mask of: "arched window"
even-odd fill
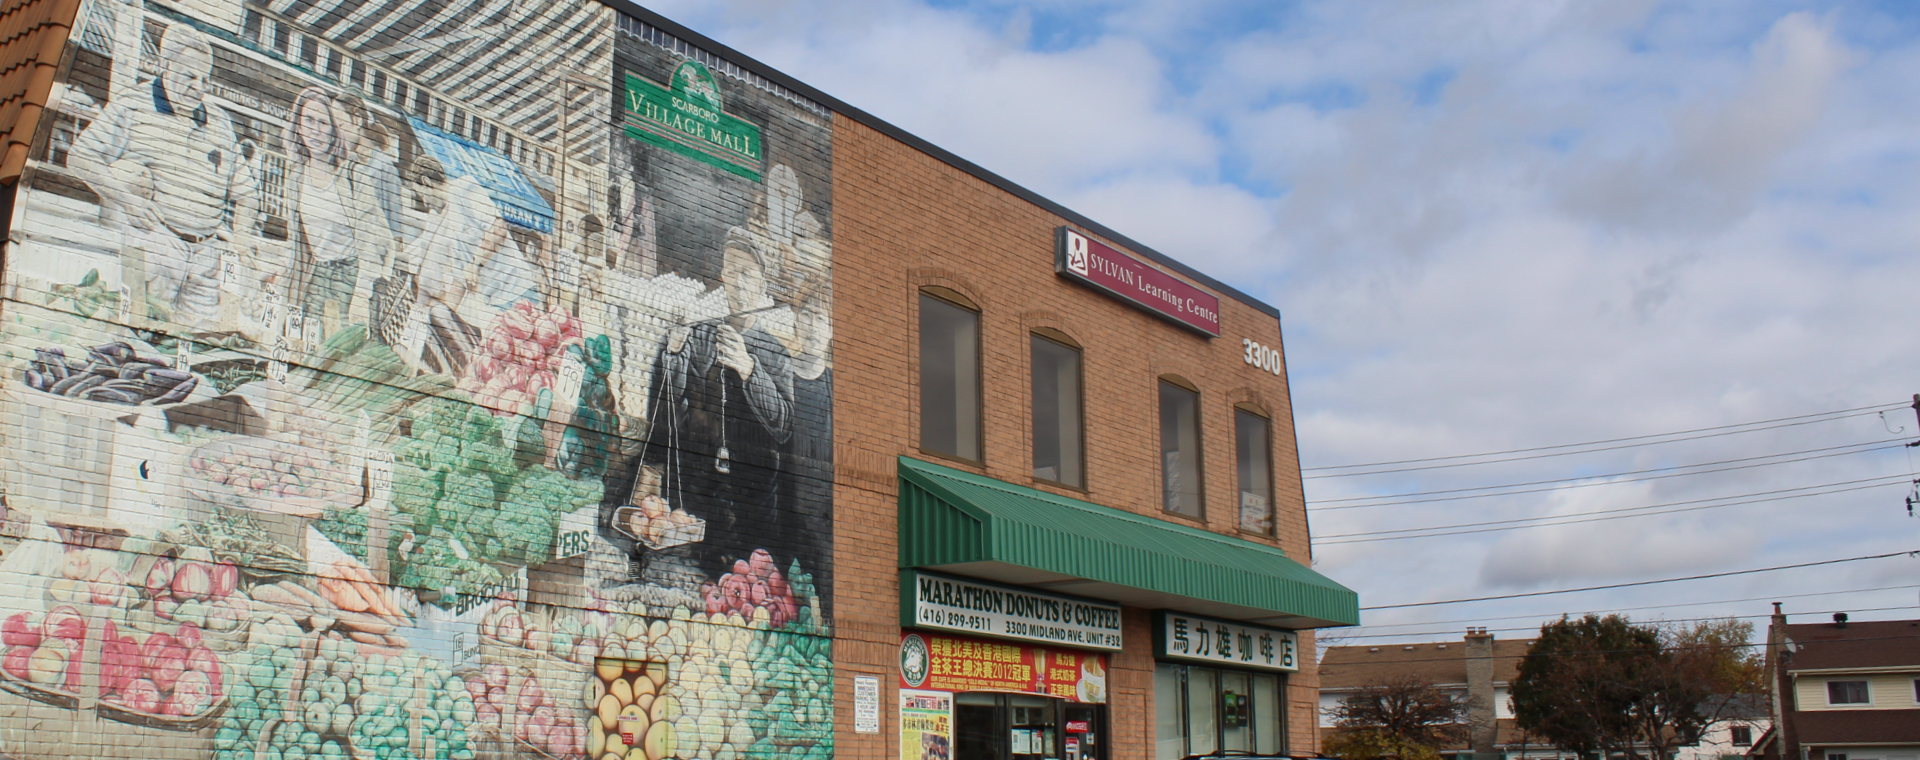
[[[981,460],[981,414],[979,312],[970,302],[947,288],[922,289],[919,296],[920,404],[920,447],[925,450],[971,461]]]
[[[1035,478],[1077,488],[1085,488],[1081,351],[1071,338],[1056,330],[1041,328],[1031,334],[1031,417],[1033,474]]]
[[[1204,498],[1199,393],[1193,384],[1178,376],[1166,375],[1159,380],[1160,439],[1160,461],[1162,472],[1163,509],[1168,512],[1202,519]]]

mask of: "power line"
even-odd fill
[[[1521,659],[1529,657],[1562,657],[1645,652],[1645,649],[1617,649],[1613,650],[1585,650],[1522,654],[1509,656],[1497,656],[1493,659]],[[1767,641],[1741,644],[1717,644],[1665,647],[1660,651],[1671,652],[1704,649],[1746,649],[1769,646]],[[1391,660],[1380,663],[1395,665],[1427,663],[1458,663],[1463,657],[1442,657],[1444,658],[1402,659]],[[1851,642],[1898,640],[1920,639],[1920,634],[1849,638],[1844,641]],[[1322,656],[1320,664],[1323,684],[1326,676],[1326,665]],[[1336,664],[1336,666],[1365,664],[1357,662]],[[1322,686],[1323,690],[1330,687]]]
[[[1662,619],[1641,622],[1648,623],[1683,623],[1735,619],[1755,619],[1771,617],[1771,612],[1753,615],[1727,615],[1697,618]],[[1366,634],[1338,637],[1342,640],[1408,637],[1415,636],[1433,636],[1454,634],[1458,631],[1431,631],[1425,632]],[[1891,607],[1814,611],[1795,613],[1802,615],[1829,615],[1835,613],[1871,612],[1914,609],[1917,605],[1903,605]],[[1539,626],[1526,626],[1522,627],[1487,629],[1496,632],[1508,632],[1537,630]]]
[[[1820,419],[1800,421],[1736,431],[1716,433],[1640,443],[1633,443],[1598,448],[1537,454],[1479,461],[1444,464],[1437,464],[1358,472],[1303,475],[1303,479],[1354,477],[1512,462],[1594,453],[1719,437],[1827,422],[1882,413],[1882,412],[1868,411]],[[1464,458],[1491,455],[1463,455]],[[1345,467],[1360,467],[1366,465],[1350,465]],[[1307,468],[1304,472],[1321,468]]]
[[[1829,596],[1920,588],[1920,583],[1859,589],[1815,592],[1786,595],[1773,595],[1735,599],[1726,599],[1618,608],[1607,610],[1590,610],[1578,612],[1562,611],[1549,613],[1518,615],[1498,617],[1480,617],[1392,624],[1382,624],[1354,626],[1355,630],[1385,627],[1400,627],[1482,622],[1547,617],[1558,615],[1579,615],[1699,606],[1745,602],[1803,598],[1817,596]],[[1791,613],[1796,614],[1814,614],[1810,613]]]
[[[1592,480],[1601,476],[1540,481],[1541,484],[1560,484],[1553,487],[1505,491],[1497,493],[1475,493],[1419,499],[1407,499],[1366,504],[1337,504],[1333,506],[1309,506],[1314,511],[1325,511],[1440,502],[1540,493],[1573,488],[1583,488],[1641,482],[1733,471],[1837,457],[1888,449],[1905,447],[1900,442],[1878,447],[1829,453],[1786,460],[1741,465],[1716,469],[1615,480]],[[1337,502],[1363,499],[1432,494],[1442,494],[1512,487],[1533,484],[1521,483],[1502,486],[1495,486],[1331,500]]]
[[[1640,440],[1721,430],[1820,417],[1856,413],[1871,414],[1886,410],[1907,407],[1905,402],[1890,404],[1884,404],[1811,414],[1686,430],[1583,442],[1468,454],[1377,462],[1303,468],[1303,472],[1316,472],[1339,469],[1349,469],[1463,459],[1524,453]]]
[[[1920,551],[1904,551],[1890,553],[1820,561],[1699,575],[1575,588],[1458,599],[1362,607],[1361,610],[1373,610],[1421,607],[1552,595],[1652,585],[1741,575],[1895,557],[1920,555]]]
[[[1328,499],[1318,500],[1320,504],[1329,504],[1413,496],[1449,494],[1614,478],[1747,462],[1784,457],[1878,446],[1886,449],[1904,445],[1898,438],[1873,441],[1700,463],[1647,469],[1485,486]],[[1805,460],[1795,459],[1766,464],[1780,464]],[[1613,482],[1634,482],[1629,480]],[[1862,451],[1875,450],[1868,448]]]
[[[1885,481],[1831,490],[1711,504],[1703,503],[1741,498],[1727,497],[1569,514],[1443,526],[1347,534],[1333,534],[1325,537],[1349,539],[1332,541],[1314,541],[1315,545],[1323,546],[1438,537],[1519,530],[1673,514],[1837,494],[1907,483],[1907,475],[1897,475],[1849,482]],[[1582,519],[1563,519],[1591,515],[1606,515]],[[1825,486],[1812,486],[1805,489],[1785,489],[1790,490],[1806,490]],[[1689,504],[1705,504],[1700,506],[1680,506]],[[1533,522],[1524,526],[1513,523]],[[1451,530],[1455,528],[1472,528],[1464,530]],[[1664,509],[1676,506],[1682,508]]]

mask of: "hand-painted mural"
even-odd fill
[[[831,120],[823,108],[590,0],[369,3],[85,0],[16,205],[0,325],[0,471],[6,489],[0,560],[0,755],[61,758],[126,750],[225,760],[830,757],[832,750],[831,580]]]

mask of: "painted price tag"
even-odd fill
[[[321,330],[322,326],[319,319],[310,319],[305,320],[302,327],[303,347],[308,354],[317,353],[322,343]]]
[[[284,338],[275,344],[271,352],[271,359],[267,367],[268,377],[276,383],[284,384],[288,381],[290,351]]]
[[[284,316],[280,298],[277,292],[269,290],[255,302],[260,324],[264,332],[284,335],[284,326],[281,320]]]
[[[565,410],[570,413],[578,403],[582,386],[584,382],[585,368],[576,352],[568,351],[560,367],[554,392],[555,410]]]
[[[233,292],[239,292],[239,276],[237,256],[232,251],[222,251],[220,255],[220,285],[222,290]]]
[[[562,516],[557,527],[554,559],[564,559],[587,554],[591,550],[592,537],[599,515],[597,507],[586,507]]]
[[[394,458],[391,452],[383,449],[372,449],[367,452],[367,468],[369,484],[370,501],[380,503],[390,501],[392,493]]]

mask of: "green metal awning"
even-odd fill
[[[1357,593],[1292,560],[1278,548],[1138,515],[901,456],[899,460],[899,567],[940,570],[990,580],[1105,599],[1131,606],[1167,609],[1292,629],[1357,625],[1359,616]]]

